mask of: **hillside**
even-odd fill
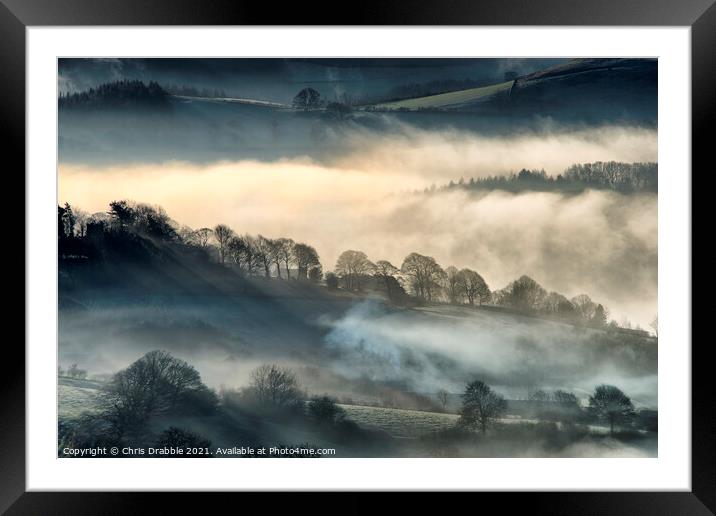
[[[469,111],[491,114],[501,111],[505,114],[544,114],[566,120],[581,117],[600,119],[614,116],[629,119],[655,120],[656,112],[657,62],[653,60],[631,59],[576,59],[567,63],[494,85],[374,105],[372,109],[407,111],[434,110]]]

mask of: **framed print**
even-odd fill
[[[548,2],[535,6],[438,6],[359,8],[352,27],[300,16],[288,27],[255,7],[237,15],[236,6],[157,3],[146,9],[101,9],[102,2],[18,3],[3,7],[3,67],[9,78],[3,108],[26,173],[26,348],[6,382],[3,485],[10,513],[41,512],[45,503],[82,513],[84,491],[537,491],[527,503],[544,510],[706,514],[713,509],[713,418],[705,384],[706,353],[691,341],[691,168],[705,156],[705,130],[712,120],[714,7],[703,1],[673,9],[669,4],[619,6]],[[124,508],[133,495],[95,494],[96,504]]]

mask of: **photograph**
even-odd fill
[[[91,57],[57,58],[57,342],[45,342],[47,355],[57,354],[57,458],[658,458],[658,57],[567,57]]]

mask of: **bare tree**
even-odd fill
[[[581,294],[576,296],[571,300],[572,304],[576,307],[577,311],[581,318],[585,322],[590,322],[594,317],[597,306],[590,298],[587,294]]]
[[[234,236],[233,230],[227,226],[223,224],[218,224],[213,231],[214,237],[218,243],[219,249],[219,255],[220,263],[224,264],[225,259],[228,249],[229,243]]]
[[[293,240],[288,238],[280,238],[276,240],[278,246],[276,255],[277,261],[277,267],[280,267],[281,262],[285,266],[286,274],[286,278],[290,280],[290,266],[294,259],[293,248],[295,244]]]
[[[74,220],[74,232],[75,236],[82,237],[86,236],[87,225],[89,221],[90,217],[89,213],[79,208],[75,207],[73,208]]]
[[[446,276],[445,277],[445,289],[448,299],[451,304],[457,304],[462,295],[463,291],[460,287],[461,280],[459,271],[455,266],[450,266],[445,269]]]
[[[195,230],[192,235],[193,239],[199,247],[206,248],[209,244],[209,242],[214,233],[211,228],[204,227],[199,229]]]
[[[400,271],[410,279],[411,288],[417,297],[430,301],[439,289],[439,283],[445,274],[442,268],[437,263],[434,258],[414,253],[412,253],[405,258]]]
[[[250,235],[232,237],[228,245],[230,254],[235,263],[238,265],[241,272],[247,275],[252,275],[261,269],[261,261],[260,252],[257,247],[257,239]]]
[[[272,240],[261,235],[258,235],[255,242],[255,248],[257,252],[257,257],[264,270],[264,276],[268,279],[271,275],[271,267],[275,260],[275,254],[276,246]]]
[[[449,394],[446,390],[442,389],[440,389],[437,393],[437,397],[442,406],[444,412],[444,410],[446,410],[447,403],[449,398]]]
[[[265,364],[252,371],[251,375],[250,392],[258,402],[264,405],[272,407],[287,407],[294,406],[302,401],[300,387],[298,381],[294,372],[287,368],[282,368],[274,364],[269,365]]]
[[[309,270],[316,267],[320,267],[320,262],[318,254],[314,248],[306,244],[298,243],[293,246],[293,258],[297,266],[299,279],[307,279],[308,277]]]
[[[485,302],[489,301],[491,294],[487,284],[480,274],[470,269],[462,269],[457,277],[458,283],[458,287],[467,299],[470,305],[474,305],[476,300],[481,305]]]
[[[361,290],[362,279],[369,274],[375,269],[375,265],[367,258],[366,254],[360,251],[348,250],[339,255],[335,268],[335,272],[344,282],[346,289],[351,290]]]

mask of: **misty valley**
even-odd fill
[[[411,252],[399,267],[381,259],[374,263],[362,252],[349,250],[341,254],[333,272],[324,272],[317,250],[305,243],[235,233],[225,225],[193,230],[177,225],[162,209],[118,200],[107,212],[86,218],[68,204],[58,210],[60,269],[60,355],[59,385],[60,451],[126,443],[159,450],[158,441],[170,447],[271,447],[277,443],[307,449],[336,449],[336,456],[523,456],[654,455],[656,439],[656,338],[644,330],[624,328],[608,318],[608,310],[585,295],[570,300],[523,275],[500,290],[491,291],[480,274],[469,269],[443,268],[432,258]],[[595,399],[600,388],[618,389],[609,395],[607,413],[599,413]],[[468,389],[480,387],[473,413]]]
[[[656,61],[647,59],[461,60],[104,60],[60,59],[58,245],[58,457],[210,457],[214,458],[445,457],[657,457],[658,403]]]

